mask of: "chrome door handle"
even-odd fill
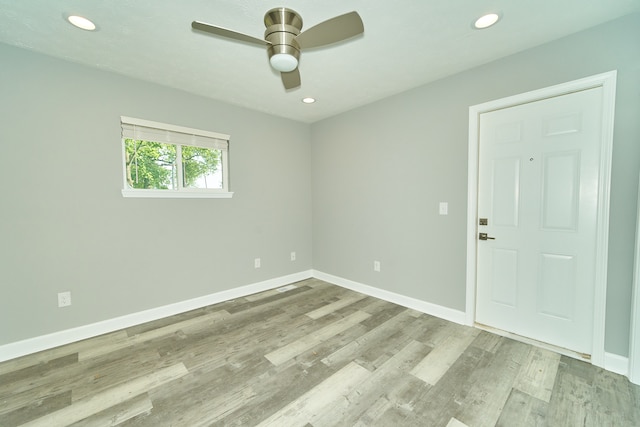
[[[486,233],[479,233],[479,240],[495,240],[495,238],[493,237],[488,236],[488,234]]]

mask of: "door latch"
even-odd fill
[[[495,238],[493,237],[488,236],[488,234],[486,233],[479,233],[479,240],[495,240]]]

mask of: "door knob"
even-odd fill
[[[495,240],[495,238],[493,237],[488,236],[488,234],[486,233],[479,233],[479,240]]]

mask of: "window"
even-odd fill
[[[228,135],[121,116],[124,186],[122,193],[124,197],[159,197],[214,198],[231,197],[233,193],[229,192],[228,183]]]

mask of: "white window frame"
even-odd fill
[[[231,198],[234,193],[229,191],[228,147],[229,135],[163,123],[143,119],[121,116],[122,137],[121,141],[122,151],[123,183],[122,196],[138,198]],[[125,139],[132,137],[131,132],[136,133],[136,127],[157,131],[159,135],[165,135],[160,138],[152,138],[153,142],[158,142],[176,145],[177,159],[181,159],[181,146],[186,145],[194,145],[210,149],[215,143],[217,149],[221,151],[222,178],[223,188],[219,189],[185,188],[179,179],[177,189],[136,189],[130,188],[127,182],[126,162]],[[184,143],[180,141],[186,138],[197,141]],[[182,161],[177,161],[177,169],[182,170]],[[135,137],[131,139],[147,139]]]

